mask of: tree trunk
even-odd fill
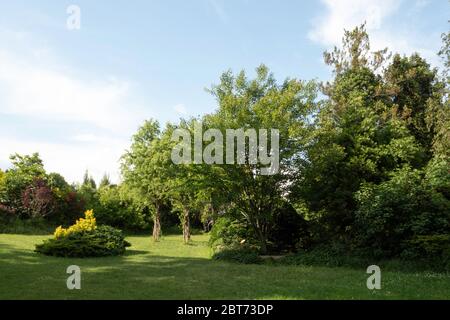
[[[257,218],[256,221],[255,225],[257,236],[258,236],[261,248],[261,253],[263,254],[267,253],[267,237],[264,231],[260,221]]]
[[[258,234],[259,240],[261,247],[261,253],[265,254],[266,252],[267,254],[267,240],[266,238],[261,231],[262,230],[258,230]]]
[[[160,216],[159,205],[156,205],[155,208],[154,222],[153,231],[153,238],[155,241],[159,241],[161,234],[161,229]]]
[[[186,244],[189,242],[190,238],[190,223],[189,210],[186,208],[184,208],[183,213],[183,235],[184,243]]]

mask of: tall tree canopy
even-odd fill
[[[370,41],[363,25],[351,31],[346,31],[341,49],[337,48],[331,53],[325,53],[325,61],[335,68],[334,80],[323,87],[326,96],[316,117],[316,128],[307,149],[303,179],[299,185],[299,199],[306,202],[323,231],[320,236],[353,242],[356,236],[355,223],[358,212],[367,212],[359,206],[368,206],[370,197],[376,197],[375,186],[385,187],[400,186],[396,181],[406,181],[407,177],[415,174],[404,173],[416,169],[424,169],[433,156],[432,145],[442,127],[436,115],[445,113],[448,118],[448,109],[442,93],[442,84],[438,79],[436,70],[417,54],[407,57],[395,55],[391,61],[386,49],[370,54]],[[367,193],[363,205],[362,198],[357,196],[362,187],[369,185],[373,192]],[[395,173],[402,177],[395,180]],[[446,206],[437,206],[442,210]]]
[[[263,175],[262,171],[264,166],[261,162],[230,165],[224,164],[214,164],[221,178],[216,180],[216,188],[222,192],[230,195],[229,204],[235,208],[249,224],[260,244],[263,252],[267,250],[267,241],[269,233],[274,226],[275,214],[290,193],[290,188],[300,176],[300,171],[297,163],[301,161],[306,139],[309,135],[311,126],[309,117],[316,107],[316,87],[314,82],[305,82],[294,79],[288,79],[279,85],[267,68],[263,65],[256,70],[256,79],[249,80],[243,71],[236,75],[231,72],[224,73],[219,84],[212,87],[211,92],[216,98],[219,106],[218,111],[204,118],[205,127],[217,129],[226,137],[226,129],[256,129],[257,133],[262,129],[268,129],[268,149],[259,151],[258,155],[271,150],[270,129],[275,129],[279,131],[279,171],[272,175]],[[245,152],[245,158],[249,159],[251,150],[247,148]],[[266,141],[258,140],[259,146]],[[240,150],[232,150],[235,155]]]
[[[131,147],[122,158],[122,174],[124,179],[124,183],[128,185],[133,189],[137,190],[137,194],[143,203],[153,209],[153,239],[159,240],[161,233],[161,208],[166,201],[168,201],[169,189],[170,169],[173,164],[171,158],[172,143],[171,139],[170,130],[166,130],[164,134],[161,133],[159,123],[153,120],[148,120],[140,127],[138,131],[133,137]]]

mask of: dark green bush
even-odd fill
[[[446,234],[450,227],[450,201],[435,187],[431,184],[429,179],[425,179],[422,171],[406,167],[395,172],[390,179],[378,185],[368,184],[363,186],[356,196],[360,206],[356,212],[355,227],[356,234],[355,245],[361,249],[365,255],[369,255],[380,258],[400,257],[403,251],[409,251],[408,244],[414,244],[409,240],[420,239],[420,236]],[[438,177],[434,177],[433,183],[437,183]]]
[[[269,250],[274,252],[291,251],[295,251],[298,246],[305,247],[309,246],[311,239],[308,222],[295,210],[292,205],[288,203],[283,203],[285,204],[275,211],[273,226],[270,231],[268,236],[269,244]]]
[[[98,226],[95,230],[88,232],[73,233],[65,237],[46,240],[43,244],[36,245],[36,252],[46,255],[64,257],[89,257],[112,256],[124,254],[126,247],[131,246],[124,238],[122,231],[109,226]]]
[[[278,260],[279,263],[289,265],[305,265],[310,266],[315,265],[331,267],[347,266],[352,267],[361,267],[361,265],[365,265],[369,266],[371,264],[368,260],[358,257],[349,255],[346,251],[345,245],[332,244],[328,245],[324,245],[318,246],[311,250],[300,251],[295,254],[287,256]]]
[[[247,244],[252,242],[253,239],[249,228],[245,222],[237,220],[231,217],[220,217],[214,224],[210,232],[210,238],[209,243],[213,248],[218,245],[223,245],[227,247],[231,247],[237,245],[242,241],[245,240]]]
[[[220,260],[224,261],[235,262],[245,264],[258,264],[262,262],[262,260],[259,255],[257,250],[249,248],[225,248],[218,251],[213,254],[212,258],[215,260]]]
[[[42,235],[47,235],[50,233],[52,233],[56,226],[51,224],[43,218],[27,219],[21,219],[17,217],[13,216],[1,216],[0,212],[0,233],[7,234],[19,234]]]
[[[132,200],[130,196],[127,196],[125,191],[121,190],[121,187],[112,185],[110,186],[105,186],[97,190],[97,202],[93,208],[95,208],[96,216],[98,223],[108,225],[125,230],[141,230],[148,228],[148,224],[145,220],[144,212],[144,208],[137,206]]]
[[[272,262],[279,265],[312,266],[337,267],[345,267],[364,270],[370,265],[378,265],[382,270],[389,271],[414,272],[447,272],[450,267],[449,261],[441,261],[425,259],[400,258],[392,259],[377,259],[348,254],[332,248],[328,248],[323,245],[312,250],[306,251],[302,251],[285,257]]]
[[[424,260],[433,261],[438,264],[441,264],[445,266],[450,267],[450,234],[443,234],[441,235],[430,235],[418,236],[411,240],[405,241],[404,246],[405,248],[401,256],[407,259]]]
[[[268,227],[267,236],[267,248],[270,253],[277,253],[285,251],[295,251],[299,243],[303,246],[309,245],[311,236],[308,229],[308,223],[289,203],[285,203],[275,210],[273,216],[273,220]],[[235,247],[240,245],[243,240],[247,246],[260,247],[261,244],[256,234],[247,221],[238,215],[234,217],[231,213],[230,216],[224,216],[217,219],[214,224],[210,232],[210,244],[213,248],[218,245],[223,245],[226,247]]]

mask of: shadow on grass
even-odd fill
[[[41,255],[30,250],[21,250],[5,244],[0,244],[0,274],[6,278],[13,287],[7,292],[0,293],[0,297],[4,299],[13,298],[17,299],[26,298],[46,299],[65,298],[68,293],[65,287],[66,269],[69,265],[79,265],[82,271],[83,289],[76,298],[87,299],[252,299],[263,298],[267,296],[280,296],[294,298],[301,298],[298,289],[291,288],[295,285],[295,279],[284,279],[273,277],[269,280],[270,272],[261,266],[248,266],[218,262],[205,258],[177,257],[154,255],[150,252],[139,250],[128,250],[124,256],[93,258],[63,258]],[[38,290],[34,293],[26,288],[45,287],[45,293]]]
[[[3,284],[9,290],[0,290],[0,298],[5,299],[185,299],[259,299],[274,298],[301,299],[345,299],[360,298],[367,299],[391,297],[389,291],[383,291],[374,295],[367,290],[365,269],[331,268],[318,268],[302,266],[246,265],[214,261],[207,258],[179,257],[156,255],[150,251],[138,250],[128,250],[124,256],[93,258],[63,258],[44,256],[29,250],[23,250],[7,244],[0,244],[0,272]],[[82,291],[70,291],[64,286],[67,278],[66,269],[69,265],[79,265],[82,271]],[[417,291],[415,285],[411,285],[406,274],[395,275],[399,287],[393,291],[405,290],[399,297],[405,297]],[[449,277],[437,279],[428,279],[436,297],[442,296],[449,284]],[[417,286],[422,287],[423,283],[417,279]]]
[[[147,251],[141,250],[127,249],[124,255],[125,256],[127,256],[142,255],[151,254]]]

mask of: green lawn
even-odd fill
[[[182,236],[167,236],[157,243],[153,243],[149,236],[131,236],[126,239],[133,244],[125,256],[119,257],[82,259],[59,258],[42,256],[33,252],[34,245],[41,242],[47,236],[13,235],[0,234],[0,299],[432,299],[450,299],[450,275],[431,273],[409,273],[382,271],[382,289],[378,291],[369,291],[366,287],[366,265],[358,269],[291,266],[257,265],[241,265],[211,260],[206,235],[193,236],[193,245],[182,245]],[[66,267],[73,264],[82,267],[82,290],[67,290],[66,285]]]

